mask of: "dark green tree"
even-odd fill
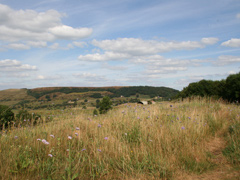
[[[112,108],[112,100],[111,102],[110,97],[106,96],[102,97],[104,98],[99,102],[99,110],[100,114],[108,113],[106,112]]]
[[[9,123],[14,120],[14,114],[11,109],[12,108],[8,108],[10,107],[4,105],[0,105],[0,128],[1,130],[4,125],[6,129],[7,128]]]
[[[236,74],[229,75],[226,80],[225,91],[224,97],[229,101],[231,102],[236,101],[240,102],[240,72]]]

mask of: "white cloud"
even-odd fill
[[[4,60],[0,60],[0,71],[5,72],[7,72],[12,71],[10,72],[19,71],[33,71],[37,70],[37,67],[36,66],[32,66],[28,64],[21,64],[21,62],[16,60],[13,60],[8,59]]]
[[[32,47],[35,47],[42,48],[47,46],[47,42],[41,41],[28,41],[27,44]]]
[[[100,41],[94,40],[92,42],[93,45],[98,47],[106,51],[111,51],[121,53],[127,53],[133,55],[147,55],[170,51],[175,50],[190,50],[198,48],[203,48],[207,45],[211,45],[217,42],[219,40],[216,38],[203,38],[200,42],[196,41],[189,41],[175,42],[177,41],[162,42],[154,40],[145,40],[133,38],[119,38],[115,40],[104,40]]]
[[[235,38],[231,38],[233,39],[226,41],[221,44],[222,46],[235,47],[240,47],[240,39]]]
[[[63,25],[59,26],[56,26],[52,28],[49,29],[49,33],[50,32],[54,35],[55,35],[56,38],[63,39],[70,39],[74,40],[90,36],[92,33],[92,29],[90,28],[73,28],[69,26]]]
[[[80,60],[85,61],[101,61],[118,60],[122,60],[126,59],[131,58],[131,56],[127,54],[121,53],[117,53],[108,51],[103,54],[96,53],[94,54],[81,55],[77,58]]]
[[[223,55],[221,56],[219,56],[217,60],[218,61],[212,62],[215,64],[221,66],[227,65],[231,64],[238,63],[240,62],[240,56]]]
[[[4,67],[19,66],[22,64],[18,61],[16,60],[4,59],[6,60],[0,60],[0,66],[1,68]]]
[[[212,45],[218,42],[220,40],[217,38],[202,38],[201,41],[203,44],[208,45]]]
[[[63,77],[59,75],[53,75],[49,76],[43,75],[38,75],[36,78],[36,80],[52,80],[63,79]]]
[[[16,10],[12,9],[6,5],[0,4],[0,40],[8,42],[15,42],[26,43],[35,47],[46,47],[46,42],[52,41],[60,39],[74,40],[83,38],[87,37],[92,34],[92,29],[84,27],[85,28],[75,28],[62,24],[61,19],[64,15],[55,10],[49,10],[45,12],[39,12],[32,10]]]
[[[6,47],[10,49],[21,50],[25,50],[30,49],[30,46],[24,44],[18,43],[11,43],[13,44],[8,44]]]

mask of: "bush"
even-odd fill
[[[3,126],[6,128],[10,122],[14,120],[14,114],[11,109],[7,106],[3,105],[0,105],[0,128],[1,130]]]
[[[36,113],[31,114],[26,110],[20,110],[16,116],[16,118],[18,121],[19,122],[26,123],[24,124],[28,123],[26,122],[33,123],[34,125],[38,122],[36,121],[42,117],[38,114],[34,114]]]
[[[99,106],[99,110],[100,114],[104,114],[105,113],[112,108],[112,103],[110,99],[110,97],[107,96],[103,97],[104,98],[100,101]]]
[[[98,115],[99,113],[97,109],[94,109],[93,114],[94,115]]]

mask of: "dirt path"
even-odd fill
[[[216,137],[206,145],[207,149],[207,150],[213,154],[213,158],[210,160],[217,166],[211,171],[209,171],[200,175],[190,174],[183,174],[180,178],[180,176],[173,179],[196,180],[240,180],[240,172],[234,169],[230,163],[227,160],[225,156],[223,156],[222,151],[226,146],[226,143],[223,138]]]

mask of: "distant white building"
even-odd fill
[[[148,105],[148,102],[146,101],[141,101],[139,102],[138,103],[138,104],[147,105]]]

